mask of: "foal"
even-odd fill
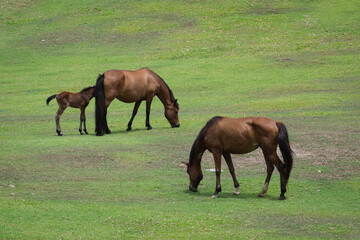
[[[216,179],[216,188],[212,198],[217,198],[219,192],[221,192],[220,176],[221,170],[221,156],[224,157],[234,182],[235,189],[233,194],[239,195],[239,184],[236,178],[232,159],[230,154],[242,154],[251,152],[260,147],[264,155],[267,168],[267,175],[263,189],[257,196],[263,197],[268,189],[269,182],[275,166],[278,170],[280,174],[281,191],[280,200],[285,199],[286,185],[288,181],[292,167],[293,161],[287,130],[284,124],[265,117],[232,118],[220,117],[215,117],[208,121],[201,131],[193,144],[190,154],[189,162],[183,162],[187,167],[187,172],[190,178],[190,182],[189,189],[195,193],[199,184],[203,177],[201,166],[201,159],[204,152],[208,150],[212,153],[215,161]],[[284,162],[280,160],[277,154],[277,148],[278,144],[282,154]]]
[[[64,92],[50,96],[46,101],[47,105],[52,99],[56,98],[59,108],[55,116],[56,126],[56,131],[59,136],[63,136],[60,125],[60,118],[64,111],[68,106],[75,108],[80,108],[81,113],[80,114],[80,122],[79,131],[81,135],[83,135],[82,128],[82,124],[83,122],[84,130],[85,134],[88,134],[86,127],[85,121],[86,121],[85,113],[85,109],[94,95],[95,86],[92,86],[85,88],[78,93]]]

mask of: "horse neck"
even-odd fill
[[[89,100],[93,98],[94,94],[94,89],[90,89],[82,93],[85,95],[85,96],[89,98]]]
[[[163,104],[166,110],[170,105],[171,107],[172,102],[169,91],[167,87],[163,81],[164,80],[158,79],[159,85],[159,86],[158,90],[156,94],[160,100]]]
[[[200,140],[197,138],[194,142],[191,150],[189,162],[191,165],[196,166],[201,168],[201,162],[202,156],[206,149],[204,145],[202,140]]]

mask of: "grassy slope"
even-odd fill
[[[0,4],[0,117],[1,121],[0,130],[0,239],[107,238],[205,238],[344,238],[359,237],[359,102],[359,6],[356,1],[273,1],[142,1],[137,2],[97,1],[83,3],[79,1],[8,1]],[[209,199],[215,184],[215,174],[207,172],[197,194],[187,192],[188,177],[179,162],[187,159],[191,145],[198,132],[208,119],[215,115],[238,116],[263,115],[285,122],[289,130],[294,150],[297,154],[286,201],[275,201],[279,194],[279,176],[275,173],[267,196],[263,199],[255,198],[265,178],[265,166],[259,152],[235,157],[237,174],[241,184],[241,195],[233,198],[231,178],[223,163],[222,185],[223,191],[217,200]],[[77,91],[86,86],[94,84],[97,74],[111,68],[134,69],[147,66],[162,76],[172,89],[180,104],[181,129],[171,129],[163,115],[163,109],[159,99],[153,102],[151,120],[154,130],[144,131],[145,106],[141,106],[130,134],[124,131],[134,105],[115,102],[109,108],[109,123],[113,134],[101,138],[77,135],[79,110],[67,109],[61,123],[65,138],[56,137],[53,117],[56,110],[56,102],[45,105],[45,99],[50,95],[63,91]],[[94,129],[94,107],[91,103],[87,110],[88,128]],[[205,154],[203,168],[213,168],[211,154]],[[10,189],[9,182],[17,187]]]

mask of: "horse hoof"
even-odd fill
[[[107,134],[111,134],[111,132],[108,128],[107,130],[105,130],[106,135]]]
[[[287,198],[284,196],[280,196],[278,200],[285,200]]]
[[[258,196],[259,197],[264,197],[264,194],[263,193],[259,193]]]
[[[239,195],[241,193],[239,192],[233,192],[232,195]]]
[[[217,199],[218,198],[218,194],[213,194],[211,198],[213,199]]]
[[[81,135],[84,135],[82,134],[84,133],[80,132]]]
[[[88,133],[86,129],[84,131],[87,136],[88,134]]]
[[[147,130],[151,130],[152,128],[153,127],[149,126],[148,125]]]
[[[63,136],[63,133],[61,131],[57,130],[56,131],[58,135],[59,136]]]
[[[133,129],[130,127],[128,127],[126,131],[131,131]]]

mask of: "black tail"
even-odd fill
[[[51,100],[55,98],[56,98],[57,95],[55,95],[57,94],[53,95],[47,98],[46,102],[47,104],[48,105]]]
[[[100,136],[104,135],[105,129],[107,128],[106,115],[105,101],[104,84],[104,73],[97,78],[97,81],[95,87],[95,120],[96,130],[95,128],[96,135]]]
[[[278,141],[280,150],[282,154],[285,165],[286,182],[288,181],[292,167],[293,163],[293,152],[290,146],[290,144],[287,129],[285,125],[281,122],[276,122],[277,128],[278,126],[279,132]]]

